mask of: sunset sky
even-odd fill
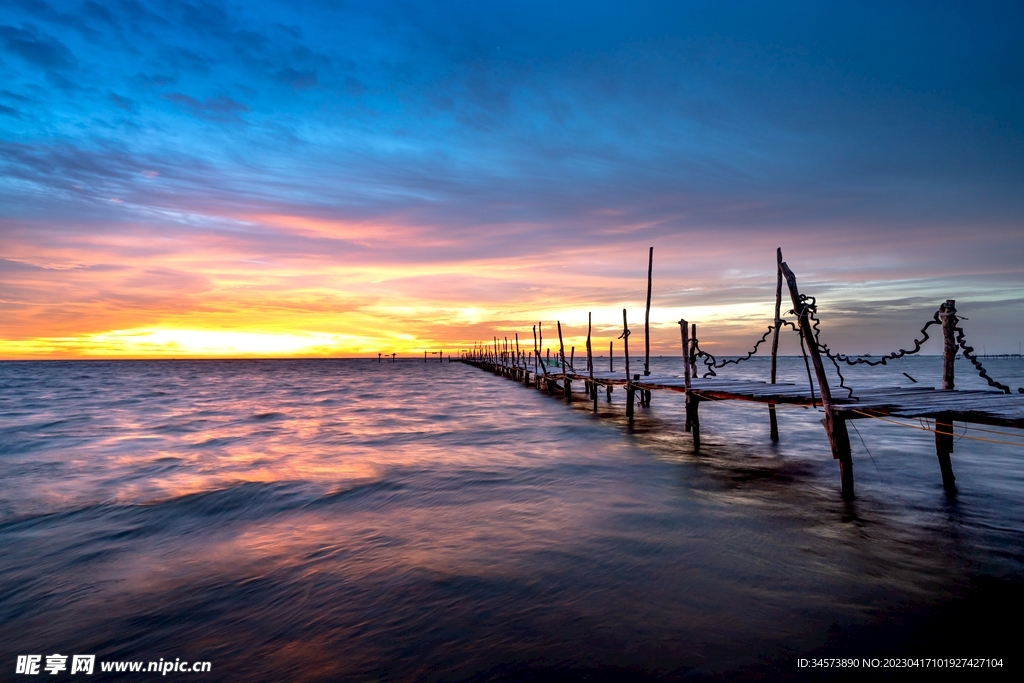
[[[703,347],[721,354],[745,350],[773,316],[776,247],[780,246],[806,292],[818,296],[827,341],[844,353],[885,352],[909,342],[943,299],[956,298],[971,341],[989,352],[1016,352],[1024,331],[1024,12],[1019,4],[859,4],[842,9],[820,3],[199,2],[3,0],[0,22],[0,358],[368,355],[466,349],[472,342],[563,321],[571,344],[581,348],[591,310],[601,349],[618,334],[623,306],[642,327],[648,246],[654,246],[653,349],[676,354],[680,316],[701,324]]]

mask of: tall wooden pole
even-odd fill
[[[840,468],[842,496],[847,499],[854,498],[854,483],[851,451],[848,431],[845,417],[834,405],[824,367],[809,317],[808,305],[801,300],[795,276],[784,261],[781,268],[789,289],[794,309],[797,313],[801,331],[814,367],[819,387],[819,391],[825,412],[824,423],[834,458],[839,460]]]
[[[645,315],[645,353],[644,376],[650,376],[649,361],[650,350],[649,337],[649,317],[651,304],[652,288],[653,249],[653,248],[653,245],[649,250],[649,265],[647,277],[647,291]]]
[[[635,390],[632,384],[632,378],[630,374],[628,341],[629,331],[627,321],[627,312],[625,308],[623,310],[623,335],[625,359],[625,367],[627,384],[626,385],[626,409],[627,417],[631,427],[634,419],[634,394]]]
[[[690,359],[689,346],[688,324],[685,319],[680,319],[679,323],[681,330],[681,347],[684,366],[684,376],[685,400],[686,406],[684,428],[687,432],[691,432],[689,403],[690,399],[691,381]]]
[[[699,453],[701,445],[699,410],[700,399],[692,393],[690,381],[690,377],[696,378],[696,354],[697,336],[696,331],[697,327],[695,323],[690,325],[690,335],[687,339],[684,319],[683,326],[684,346],[688,347],[685,352],[688,357],[688,368],[684,371],[689,373],[684,379],[686,388],[685,409],[685,429],[691,433],[694,453]]]
[[[781,248],[777,248],[777,281],[774,326],[771,356],[770,381],[774,386],[777,380],[777,359],[781,318],[782,274],[781,265],[783,261]],[[774,443],[779,440],[776,410],[775,404],[770,402],[769,407],[770,429],[770,438]]]
[[[588,311],[588,332],[586,344],[587,354],[587,365],[590,382],[590,397],[593,402],[593,411],[597,413],[597,386],[594,380],[594,373],[591,336],[592,328],[592,314]]]
[[[535,369],[534,371],[535,377],[539,370],[539,349],[537,335],[537,326],[535,324],[533,327],[534,355],[534,359]]]
[[[560,353],[562,370],[563,392],[567,401],[571,401],[570,379],[569,381],[566,365],[566,358],[564,352],[564,346],[560,321],[557,321],[559,341],[560,345]]]
[[[944,344],[942,389],[950,391],[955,389],[954,367],[957,348],[956,337],[956,315],[955,300],[947,300],[940,308],[940,314]],[[944,487],[948,491],[955,490],[955,477],[952,470],[950,457],[954,449],[953,423],[951,417],[946,414],[935,420],[935,436],[936,450]]]
[[[942,328],[944,344],[943,351],[943,367],[942,390],[955,390],[954,366],[957,348],[956,337],[956,315],[955,300],[947,300],[940,308],[940,318],[942,322]]]
[[[586,342],[587,358],[587,369],[592,378],[593,371],[591,337],[592,328],[591,313],[588,311],[588,333]]]

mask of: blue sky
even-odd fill
[[[710,306],[734,311],[741,327],[722,326],[723,349],[759,323],[760,309],[726,309],[773,298],[775,245],[834,312],[836,329],[866,315],[882,330],[951,296],[973,306],[980,333],[1008,350],[1023,336],[1024,12],[1019,4],[861,4],[838,9],[817,3],[324,3],[56,2],[6,0],[0,22],[0,222],[7,340],[66,338],[138,327],[269,328],[337,335],[326,311],[350,311],[366,351],[393,333],[397,315],[417,343],[490,337],[490,327],[511,329],[570,305],[608,308],[641,302],[647,245],[656,246],[659,301],[665,313]],[[914,332],[900,330],[850,341],[884,347]]]

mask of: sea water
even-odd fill
[[[210,661],[204,680],[503,680],[793,676],[800,658],[829,655],[1009,658],[996,626],[1002,613],[1019,610],[1024,548],[1024,446],[1024,431],[966,432],[958,422],[953,462],[958,491],[944,492],[928,423],[858,420],[851,430],[857,498],[844,503],[818,410],[779,406],[780,442],[769,441],[767,406],[739,401],[701,404],[702,450],[698,456],[683,429],[682,396],[659,391],[628,428],[621,389],[600,398],[596,416],[582,394],[573,404],[458,362],[436,362],[356,360],[0,362],[0,679],[13,678],[18,655],[93,654],[97,661]],[[942,359],[921,357],[847,373],[852,387],[892,385],[935,385]],[[1013,359],[987,362],[993,375],[1017,386],[1024,383],[1024,364]],[[758,357],[720,376],[768,379],[768,362]],[[782,378],[807,384],[803,358],[782,358]],[[985,387],[961,360],[957,366],[959,386]],[[653,373],[680,373],[678,358],[654,358]]]

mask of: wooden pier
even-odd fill
[[[1024,389],[1012,390],[989,377],[958,326],[954,299],[946,301],[926,324],[912,351],[902,350],[877,359],[847,357],[833,352],[820,340],[815,300],[800,294],[795,276],[777,251],[778,280],[774,323],[745,359],[720,361],[700,350],[695,325],[680,319],[682,374],[658,376],[650,374],[648,333],[651,287],[652,248],[648,272],[647,314],[645,318],[645,361],[642,373],[632,373],[629,366],[629,330],[624,309],[622,335],[625,357],[622,371],[595,369],[588,322],[586,371],[573,370],[574,351],[567,359],[559,322],[559,353],[554,362],[541,356],[542,331],[535,325],[533,354],[520,347],[517,333],[514,345],[507,339],[463,353],[461,361],[573,401],[573,386],[580,386],[596,413],[599,394],[603,388],[610,402],[613,387],[624,387],[626,416],[632,426],[636,407],[650,405],[652,391],[673,391],[685,394],[685,430],[691,434],[694,453],[700,451],[700,403],[707,401],[745,401],[769,405],[769,437],[778,441],[777,405],[791,405],[820,408],[833,457],[839,462],[842,495],[850,500],[854,494],[853,467],[847,421],[861,419],[924,418],[932,420],[937,457],[944,487],[950,491],[956,489],[951,457],[954,445],[953,422],[1024,430]],[[853,391],[844,386],[848,396],[834,396],[827,377],[823,356],[840,368],[838,363],[878,365],[919,351],[930,325],[940,326],[944,346],[942,388],[902,387]],[[809,376],[807,385],[775,382],[779,331],[787,326],[799,333]],[[749,359],[769,334],[773,333],[769,382],[722,380],[713,376],[715,368]],[[953,367],[958,351],[971,362],[995,390],[956,390]],[[985,429],[980,440],[1024,445],[1024,436]],[[781,318],[782,285],[785,281],[796,318],[796,323]],[[710,372],[698,378],[698,358]],[[999,434],[1019,441],[1000,441]]]

